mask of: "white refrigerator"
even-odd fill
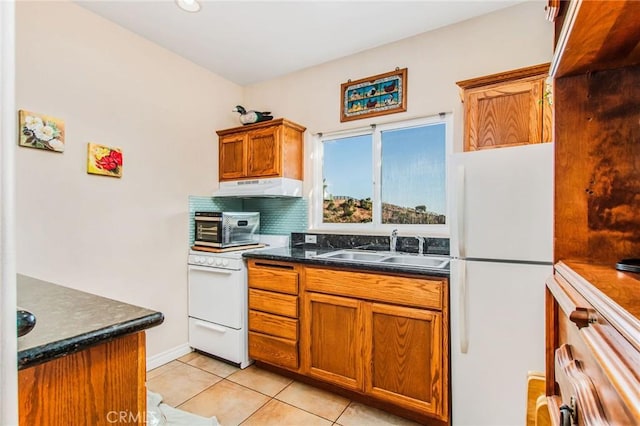
[[[553,192],[553,143],[546,143],[452,154],[450,165],[452,188],[451,271],[450,292],[452,424],[456,426],[518,426],[525,424],[527,371],[544,371],[544,306],[545,280],[552,272]]]

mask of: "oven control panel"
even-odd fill
[[[206,255],[190,254],[188,260],[188,264],[193,265],[202,266],[214,268],[229,269],[238,270],[243,267],[243,260],[238,258],[228,258],[216,256]]]

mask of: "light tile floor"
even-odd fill
[[[379,426],[392,425],[409,426],[418,424],[405,419],[267,371],[253,365],[243,370],[199,353],[193,352],[147,373],[147,389],[162,394],[164,403],[192,413],[207,417],[215,416],[222,426],[326,426]]]

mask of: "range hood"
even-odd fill
[[[213,197],[302,197],[302,181],[288,178],[263,178],[258,179],[231,181],[220,182],[219,189],[213,192]]]

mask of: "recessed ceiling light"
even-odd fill
[[[197,0],[176,0],[177,5],[182,9],[189,12],[198,12],[200,9],[200,5]]]

